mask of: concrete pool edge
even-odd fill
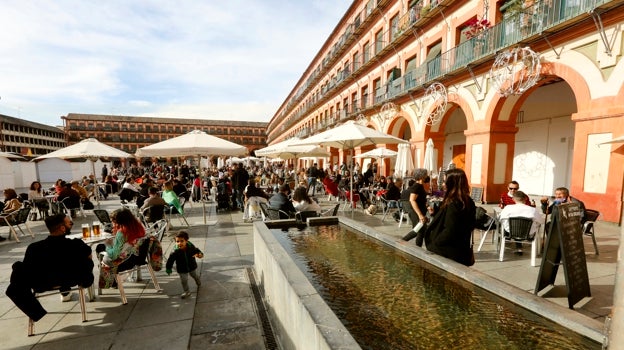
[[[359,345],[314,288],[307,278],[294,263],[291,258],[264,223],[256,222],[253,226],[254,250],[254,270],[259,287],[269,314],[276,338],[283,349],[296,349],[298,345],[305,344],[305,348],[322,349],[360,349]]]
[[[375,230],[357,221],[348,218],[340,217],[340,223],[397,249],[451,274],[500,297],[522,307],[564,327],[595,341],[602,344],[605,337],[603,333],[603,324],[598,321],[577,312],[553,303],[543,298],[527,292],[474,269],[467,267],[418,247],[411,245],[400,244],[397,239]]]

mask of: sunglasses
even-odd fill
[[[514,187],[508,187],[508,190],[517,190],[520,188]]]

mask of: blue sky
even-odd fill
[[[137,1],[22,0],[4,1],[0,15],[0,113],[49,125],[62,125],[60,116],[75,113],[126,115],[203,119],[269,121],[352,2],[348,0],[237,0]]]

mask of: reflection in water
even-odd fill
[[[340,226],[307,227],[303,232],[293,228],[287,235],[278,230],[277,235],[298,264],[330,307],[364,349],[583,349],[600,348],[600,345],[495,296],[455,278],[441,271],[424,268],[424,264],[363,235],[348,231]]]

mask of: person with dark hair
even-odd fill
[[[3,192],[5,200],[2,212],[4,214],[10,213],[16,211],[20,209],[22,205],[18,198],[18,194],[16,193],[15,189],[9,188],[3,190]]]
[[[185,231],[181,231],[175,235],[176,246],[167,259],[166,268],[166,274],[171,275],[174,262],[184,291],[181,295],[183,299],[190,296],[189,286],[188,285],[188,277],[189,275],[195,280],[197,287],[201,286],[201,281],[197,273],[197,263],[195,257],[200,259],[204,256],[201,250],[194,245],[189,240],[189,234]]]
[[[533,223],[530,234],[531,237],[534,237],[540,225],[544,220],[543,216],[539,212],[536,208],[526,204],[526,201],[528,197],[523,191],[514,191],[513,196],[514,204],[505,206],[499,214],[499,219],[502,223],[503,231],[508,238],[509,236],[509,218],[514,217],[523,217],[532,219]],[[516,251],[513,253],[517,255],[522,255],[522,245],[520,242],[516,242]]]
[[[116,210],[110,215],[110,217],[115,235],[113,239],[106,242],[106,244],[101,244],[96,247],[96,252],[102,253],[102,265],[100,269],[100,287],[107,288],[112,286],[116,267],[134,256],[138,256],[138,251],[139,247],[138,243],[139,239],[145,237],[145,228],[129,209],[124,208]]]
[[[295,189],[292,200],[293,200],[293,205],[296,211],[302,212],[303,211],[315,211],[320,214],[321,208],[319,204],[312,200],[308,193],[307,189],[302,186]]]
[[[512,205],[516,203],[516,202],[513,197],[514,192],[519,191],[519,184],[517,181],[513,180],[509,182],[508,187],[508,192],[501,194],[499,205],[500,208],[504,208],[508,205]],[[531,204],[530,200],[528,196],[525,196],[525,200],[524,204],[530,206]]]
[[[28,194],[28,198],[39,211],[42,215],[42,219],[44,219],[48,216],[49,204],[48,200],[45,197],[45,193],[40,182],[38,181],[33,181],[30,186],[29,192]],[[37,212],[31,214],[31,220],[37,220]]]
[[[471,246],[471,236],[476,224],[476,207],[474,202],[470,196],[470,188],[465,172],[461,169],[456,168],[446,171],[445,190],[445,194],[440,207],[425,232],[425,242],[427,250],[448,258],[465,265],[470,266],[474,264],[474,257]]]
[[[16,306],[34,321],[38,321],[47,313],[34,294],[59,288],[62,301],[71,301],[70,288],[76,285],[86,288],[93,284],[93,261],[91,255],[91,248],[80,239],[67,239],[66,236],[70,234],[73,223],[65,214],[57,214],[45,218],[45,224],[50,234],[46,239],[32,243],[26,249],[23,262],[18,261],[14,264],[9,286],[6,291],[6,295],[14,302]]]
[[[235,196],[235,202],[232,203],[233,207],[236,205],[240,208],[241,212],[245,212],[245,203],[244,190],[248,183],[250,177],[248,172],[244,167],[242,163],[239,163],[235,171],[232,176],[232,190],[234,191],[233,195]]]
[[[279,187],[279,191],[275,194],[269,199],[269,207],[280,210],[288,214],[289,217],[282,217],[286,215],[280,212],[280,219],[287,219],[296,212],[296,211],[292,203],[288,197],[290,193],[290,186],[287,184],[283,184]]]
[[[166,201],[160,196],[156,187],[150,187],[148,190],[148,198],[144,202],[140,209],[142,213],[148,208],[159,206],[163,208],[167,205]],[[147,210],[145,220],[149,223],[154,222],[163,218],[163,210],[157,211],[152,212],[152,210]]]
[[[414,227],[401,240],[406,242],[416,237],[416,246],[422,246],[426,225],[428,221],[427,214],[427,196],[428,188],[424,188],[430,183],[430,179],[427,174],[427,170],[423,168],[414,169],[414,184],[408,188],[410,193],[409,199],[410,207],[406,210]]]

